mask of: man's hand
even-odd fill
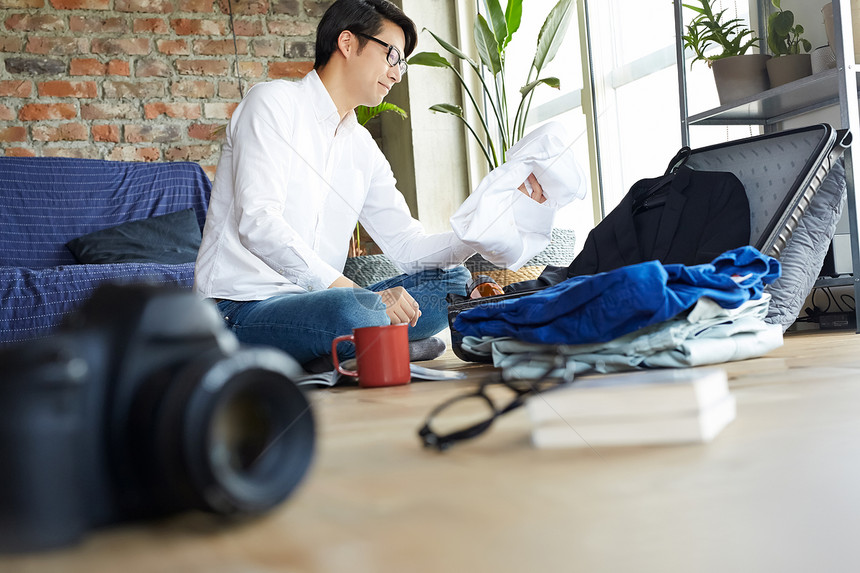
[[[378,293],[386,307],[386,312],[392,324],[409,323],[414,328],[421,314],[418,304],[404,288],[398,286]]]
[[[541,204],[545,202],[546,198],[543,194],[542,188],[534,175],[535,174],[530,174],[527,179],[528,184],[532,187],[531,194],[526,186],[526,182],[518,187],[521,192]]]
[[[415,326],[421,315],[418,303],[412,297],[403,287],[395,287],[378,293],[386,307],[386,313],[390,320],[391,324],[409,323],[411,326]],[[356,284],[342,275],[332,283],[328,288],[342,288],[346,287],[357,288],[361,288]]]

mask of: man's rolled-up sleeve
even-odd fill
[[[380,152],[374,155],[374,164],[373,175],[365,204],[360,215],[361,224],[370,234],[386,255],[390,258],[406,273],[412,273],[427,269],[452,267],[460,264],[475,253],[474,249],[460,240],[452,231],[432,234],[428,234],[421,223],[412,217],[404,197],[396,187],[396,181],[388,163]]]

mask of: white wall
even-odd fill
[[[800,24],[805,28],[804,37],[809,40],[812,44],[813,49],[820,46],[826,45],[828,42],[826,37],[821,9],[829,1],[823,0],[784,0],[781,4],[783,10],[791,10],[795,15],[795,22]]]
[[[411,65],[405,80],[393,89],[387,100],[408,110],[409,118],[405,121],[395,114],[382,114],[383,149],[392,166],[400,190],[405,196],[414,216],[420,220],[428,232],[450,231],[449,218],[470,193],[464,131],[458,119],[430,112],[428,108],[436,103],[460,103],[459,85],[450,70]],[[401,0],[397,2],[416,24],[419,31],[419,41],[415,53],[426,51],[439,52],[441,49],[423,28],[429,29],[443,38],[454,38],[456,30],[456,16],[453,2],[449,0]]]

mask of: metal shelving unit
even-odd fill
[[[688,117],[689,124],[694,125],[737,124],[748,125],[752,124],[769,126],[778,124],[786,120],[809,112],[839,104],[839,70],[831,69],[761,93],[751,97]]]
[[[779,130],[782,122],[816,110],[839,105],[841,128],[848,128],[855,137],[860,137],[860,106],[858,102],[858,84],[854,52],[850,0],[833,0],[836,68],[706,111],[690,115],[687,99],[686,62],[682,37],[684,30],[681,0],[673,0],[676,25],[676,52],[683,145],[689,145],[689,128],[695,125],[763,125],[765,133]],[[855,195],[855,170],[850,146],[844,154],[846,172],[849,225],[850,229],[853,275],[831,279],[820,279],[815,286],[853,286],[858,330],[860,334],[860,248],[860,234],[858,230],[859,207]],[[758,36],[766,38],[765,23],[771,8],[770,0],[757,0],[759,28]]]

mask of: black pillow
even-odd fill
[[[171,264],[194,262],[201,242],[201,231],[193,207],[184,210],[151,218],[123,223],[117,226],[93,232],[69,241],[66,245],[81,264],[96,264],[130,262],[145,262]]]

